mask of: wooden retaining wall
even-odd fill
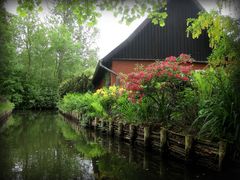
[[[194,137],[190,135],[183,135],[166,129],[158,125],[154,126],[140,125],[133,125],[115,121],[111,122],[106,122],[100,119],[96,118],[91,122],[89,123],[89,127],[93,128],[96,130],[100,130],[105,132],[112,136],[118,137],[120,139],[129,141],[131,144],[135,144],[145,148],[151,148],[158,149],[161,153],[175,158],[183,161],[187,163],[196,164],[210,169],[219,171],[222,169],[224,160],[225,160],[227,149],[227,143],[224,141],[216,142],[212,142],[205,140],[201,140]],[[67,114],[61,113],[65,116],[69,118],[69,116],[74,119],[78,118],[77,116],[73,116],[73,114]]]

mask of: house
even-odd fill
[[[205,67],[207,63],[207,58],[211,52],[209,45],[209,40],[207,34],[202,35],[199,39],[192,39],[191,37],[187,38],[186,29],[186,19],[192,17],[192,18],[197,17],[198,12],[204,9],[196,0],[167,0],[167,11],[168,15],[164,28],[157,25],[153,25],[149,19],[146,19],[127,39],[98,62],[93,78],[93,84],[96,89],[100,88],[105,85],[108,86],[118,83],[118,74],[123,73],[127,74],[133,71],[137,64],[145,66],[150,64],[160,59],[170,56],[178,56],[182,53],[189,54],[195,59],[194,66],[195,69],[201,69]]]

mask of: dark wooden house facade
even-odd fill
[[[167,11],[168,15],[165,26],[161,27],[157,25],[153,25],[149,19],[146,19],[126,40],[113,50],[99,62],[96,68],[93,79],[93,84],[97,89],[105,85],[112,85],[116,83],[117,74],[122,73],[128,73],[132,72],[137,64],[147,65],[154,62],[155,60],[162,59],[169,56],[178,56],[182,53],[189,54],[195,59],[194,66],[195,69],[200,69],[206,66],[207,58],[211,52],[209,45],[209,40],[206,34],[202,35],[199,39],[192,39],[191,37],[187,38],[186,27],[186,22],[187,18],[192,18],[197,17],[197,14],[203,9],[199,3],[195,0],[167,0]]]

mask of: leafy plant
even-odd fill
[[[13,109],[14,108],[14,104],[10,102],[4,98],[0,96],[0,118],[2,114]]]
[[[237,120],[239,116],[237,107],[235,102],[235,94],[232,87],[230,83],[229,76],[223,68],[214,69],[210,68],[204,72],[198,72],[194,74],[195,85],[198,89],[199,103],[199,110],[197,119],[193,122],[192,126],[199,128],[199,135],[214,138],[225,138],[229,140],[233,140],[237,138],[239,124],[238,120]],[[204,87],[208,87],[205,91]]]
[[[93,86],[92,88],[91,78],[87,75],[83,74],[82,75],[69,79],[61,83],[59,89],[59,93],[60,97],[62,97],[68,93],[86,93],[88,91],[92,90]]]
[[[239,25],[237,21],[229,16],[222,15],[217,11],[213,10],[209,12],[200,12],[197,18],[190,18],[186,21],[188,26],[187,29],[188,37],[190,33],[193,39],[199,38],[202,33],[207,32],[209,39],[209,45],[212,49],[212,52],[208,59],[210,64],[216,66],[229,64],[230,61],[235,61],[239,59],[240,53],[239,49],[240,49],[239,35],[240,31]]]
[[[143,97],[147,97],[147,101],[152,102],[150,103],[158,114],[159,115],[153,119],[158,119],[163,122],[167,122],[169,120],[172,109],[175,105],[177,93],[183,90],[189,80],[190,76],[191,66],[191,57],[188,55],[182,54],[177,58],[173,56],[167,58],[163,61],[156,62],[146,67],[146,69],[140,69],[135,72],[131,73],[124,77],[125,86],[128,91],[129,97],[133,103],[137,102],[141,104]]]
[[[198,106],[199,98],[196,89],[191,87],[187,87],[182,91],[178,93],[177,98],[176,105],[173,109],[173,111],[171,114],[171,119],[170,123],[173,125],[183,129],[186,132],[190,130],[190,127],[194,120],[197,118],[198,114],[199,107]]]

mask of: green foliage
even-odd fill
[[[101,104],[104,109],[104,110],[108,115],[109,119],[113,119],[111,118],[112,114],[112,106],[115,104],[118,97],[118,95],[120,95],[118,87],[114,86],[109,86],[111,87],[106,88],[108,87],[101,88],[103,89],[98,89],[94,94],[99,100]]]
[[[209,45],[212,49],[212,52],[208,59],[210,64],[215,66],[219,65],[223,65],[231,61],[239,60],[238,59],[240,55],[240,49],[239,34],[240,32],[238,22],[234,19],[228,16],[222,16],[219,12],[215,11],[209,12],[200,12],[197,18],[189,18],[187,21],[188,28],[187,29],[188,37],[191,32],[191,34],[193,39],[197,38],[206,31],[208,35],[209,39]]]
[[[28,0],[26,1],[18,0],[18,4],[19,4],[17,8],[17,12],[22,16],[27,16],[28,13],[36,9],[39,11],[42,11],[42,6],[41,8],[40,3],[43,1],[39,0]]]
[[[25,1],[21,1],[19,8],[20,15],[16,16],[9,16],[1,5],[1,11],[2,15],[0,23],[1,27],[6,26],[6,28],[1,28],[1,33],[4,35],[0,47],[1,45],[0,84],[1,86],[0,93],[7,97],[16,105],[16,108],[26,109],[31,108],[44,109],[55,108],[58,100],[58,86],[64,81],[70,78],[75,77],[84,72],[89,71],[95,67],[96,61],[96,50],[90,48],[91,43],[93,43],[97,31],[84,28],[79,28],[76,23],[76,19],[73,16],[71,27],[69,23],[62,21],[65,18],[63,14],[56,17],[54,13],[43,23],[40,18],[38,8],[34,7],[39,5],[41,2]],[[20,14],[22,10],[25,14]],[[91,38],[93,40],[87,40]]]
[[[113,110],[113,114],[118,118],[122,118],[120,119],[130,123],[134,123],[138,122],[137,113],[135,104],[131,103],[132,102],[128,100],[128,98],[127,94],[124,94],[117,99],[116,103],[112,106]]]
[[[129,92],[122,88],[114,86],[107,88],[106,87],[98,90],[94,93],[78,94],[68,94],[63,97],[58,106],[60,110],[68,113],[77,112],[81,114],[80,122],[86,122],[93,119],[93,117],[97,117],[106,121],[113,120],[118,120],[129,123],[136,124],[162,123],[165,126],[172,126],[179,131],[183,131],[186,133],[198,134],[200,137],[218,139],[223,138],[230,141],[235,140],[239,141],[239,129],[240,123],[238,120],[240,112],[239,111],[239,92],[235,93],[229,74],[224,68],[218,68],[216,69],[210,68],[206,70],[194,72],[188,85],[189,86],[183,86],[181,90],[176,92],[174,98],[175,98],[174,103],[170,107],[170,99],[166,97],[164,105],[168,106],[162,109],[156,104],[153,98],[146,96],[142,97],[141,101],[133,102],[129,97]],[[167,122],[160,118],[170,116]]]
[[[58,104],[58,108],[62,111],[68,113],[77,113],[81,114],[80,123],[88,122],[88,121],[93,119],[93,117],[97,117],[102,119],[106,121],[116,120],[122,120],[126,122],[135,124],[146,123],[158,122],[159,114],[156,106],[155,108],[152,101],[149,97],[144,97],[141,103],[132,103],[129,99],[125,89],[114,86],[110,86],[109,88],[104,88],[97,90],[94,94],[90,93],[80,94],[68,94],[63,97]]]
[[[62,0],[56,3],[56,11],[59,13],[68,9],[68,15],[76,17],[77,21],[79,25],[86,24],[89,26],[93,26],[97,23],[97,19],[101,16],[101,12],[98,11],[99,7],[101,11],[105,10],[110,11],[114,14],[115,17],[119,16],[121,22],[125,22],[128,25],[135,20],[147,14],[154,24],[157,25],[164,26],[165,24],[164,22],[167,17],[166,8],[166,0],[150,0],[146,1],[142,0],[131,1],[111,0],[105,0],[99,1],[95,0],[91,1],[84,1],[74,0],[66,1]]]
[[[14,106],[14,104],[10,102],[4,98],[3,99],[0,95],[0,118],[2,114],[9,111],[13,110]]]
[[[94,117],[106,117],[106,113],[103,107],[100,102],[100,101],[101,100],[91,93],[88,93],[84,94],[68,94],[63,97],[64,98],[60,100],[58,104],[58,108],[62,111],[68,113],[76,112],[83,115],[82,117],[83,118],[79,120],[82,121],[86,122]]]
[[[100,1],[96,0],[87,1],[73,0],[63,1],[65,0],[59,0],[54,3],[55,8],[54,9],[55,13],[60,14],[65,14],[66,16],[65,21],[69,21],[69,19],[75,18],[80,26],[84,25],[93,26],[97,24],[97,19],[101,16],[101,12],[99,12],[99,8],[102,12],[104,10],[111,11],[116,17],[120,15],[120,21],[124,22],[128,25],[135,20],[147,14],[150,19],[151,19],[153,24],[163,26],[165,25],[165,19],[167,18],[166,7],[166,0],[147,0],[149,1],[141,0],[130,1],[112,0],[104,0]],[[42,11],[42,7],[40,6],[41,0],[36,0],[38,1],[33,0],[27,1],[29,0],[22,0],[18,1],[19,5],[17,9],[18,13],[22,16],[27,16],[28,13],[34,10]]]
[[[151,98],[145,97],[143,98],[141,103],[134,103],[130,100],[129,99],[127,93],[125,93],[117,99],[116,103],[112,105],[112,107],[113,115],[119,119],[124,121],[125,122],[133,124],[137,124],[150,123],[158,122],[159,114],[159,113],[156,106],[155,108]]]
[[[164,25],[164,20],[168,17],[165,11],[166,1],[137,1],[133,3],[126,2],[115,0],[117,1],[57,1],[53,3],[52,14],[43,23],[38,13],[42,11],[41,0],[24,1],[18,1],[19,4],[17,8],[18,16],[11,16],[5,11],[3,1],[1,1],[0,11],[1,15],[0,24],[2,37],[0,45],[1,47],[0,82],[1,86],[0,93],[8,97],[11,101],[15,103],[16,108],[54,108],[58,100],[58,86],[66,80],[75,77],[83,73],[86,69],[90,70],[95,67],[97,58],[96,49],[90,48],[98,31],[91,26],[96,25],[97,19],[100,15],[99,9],[112,11],[116,16],[121,14],[121,20],[129,23],[149,12],[149,17],[153,20],[154,24]],[[74,92],[79,90],[80,86],[75,84],[78,80],[74,79],[60,86],[60,94],[61,96],[69,92]]]
[[[88,91],[92,90],[93,86],[92,85],[91,79],[88,75],[82,74],[82,75],[69,79],[61,83],[59,89],[59,93],[60,97],[62,97],[68,93],[86,93]]]
[[[4,94],[3,82],[10,77],[11,65],[10,59],[14,58],[14,56],[13,49],[16,47],[12,44],[12,42],[10,46],[11,36],[12,32],[9,26],[8,18],[11,17],[9,13],[5,10],[4,6],[4,2],[6,1],[1,0],[0,3],[0,32],[1,36],[0,41],[0,94]]]
[[[174,106],[173,111],[171,114],[171,120],[170,124],[180,127],[184,129],[184,131],[189,131],[189,128],[193,122],[197,117],[199,108],[198,107],[199,97],[195,88],[188,87],[183,90],[183,91],[178,93],[175,108]]]
[[[196,86],[199,99],[198,105],[199,107],[198,115],[197,119],[193,123],[193,127],[199,128],[199,135],[204,136],[215,138],[225,138],[231,140],[238,138],[238,126],[240,125],[238,121],[239,114],[239,110],[237,106],[236,96],[230,83],[229,76],[223,68],[219,68],[214,70],[211,68],[207,70],[208,71],[195,73],[194,77],[195,77],[194,85]],[[208,88],[204,90],[205,86]]]
[[[194,78],[194,86],[196,87],[199,98],[198,107],[199,105],[198,118],[194,121],[193,126],[198,126],[200,135],[205,136],[209,136],[215,138],[226,138],[229,140],[240,140],[239,129],[239,123],[238,119],[240,114],[239,95],[239,67],[240,46],[239,37],[240,31],[238,21],[228,16],[221,15],[220,12],[214,11],[210,12],[201,12],[197,18],[193,19],[188,19],[188,23],[187,34],[191,33],[193,38],[198,38],[203,32],[207,32],[209,39],[209,45],[212,49],[212,52],[208,59],[211,66],[216,68],[213,70],[211,68],[204,73],[195,73]],[[227,67],[226,69],[218,68],[220,67]]]

